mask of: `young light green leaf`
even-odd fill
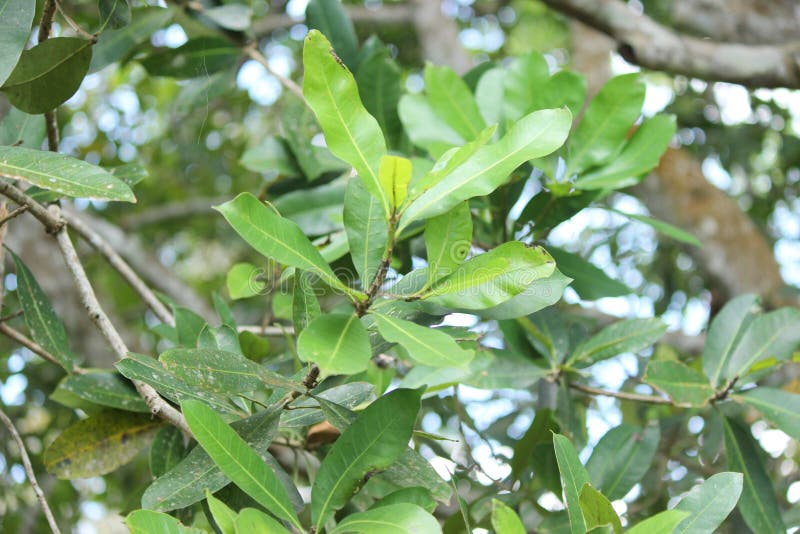
[[[586,465],[586,469],[595,485],[611,500],[621,499],[642,479],[649,470],[658,448],[660,433],[658,425],[649,425],[643,430],[639,427],[627,424],[622,424],[610,430],[600,439]]]
[[[612,506],[609,499],[589,483],[585,483],[581,489],[579,501],[581,509],[586,525],[587,531],[592,531],[593,529],[611,526],[614,534],[622,534],[622,526],[619,517]]]
[[[605,328],[595,335],[579,345],[568,359],[567,364],[584,367],[615,356],[622,353],[637,352],[654,344],[664,333],[667,327],[660,319],[651,318],[649,319],[632,319],[619,321]]]
[[[63,479],[87,478],[108,473],[129,462],[148,444],[155,433],[165,423],[149,414],[144,414],[113,410],[107,410],[91,416],[67,428],[58,437],[44,452],[44,463],[48,471]]]
[[[204,77],[229,67],[232,63],[236,62],[242,51],[229,40],[221,37],[211,36],[204,36],[195,38],[176,48],[163,48],[139,60],[151,76],[164,76],[176,78],[187,78]]]
[[[580,493],[585,484],[590,483],[589,475],[579,459],[576,451],[569,439],[560,434],[554,434],[553,443],[563,488],[563,494],[570,521],[572,534],[585,534],[587,527],[582,511],[580,501]]]
[[[628,530],[626,534],[671,534],[679,523],[683,521],[688,515],[686,512],[677,510],[669,510],[659,513],[637,524]]]
[[[151,475],[156,478],[165,474],[179,464],[186,455],[187,451],[187,447],[184,443],[184,435],[178,428],[170,425],[162,427],[156,434],[151,445],[149,459]]]
[[[724,472],[712,476],[701,484],[695,487],[681,499],[674,509],[687,512],[691,514],[677,525],[672,534],[713,534],[737,504],[743,488],[743,477],[742,473]]]
[[[226,280],[226,285],[229,295],[232,300],[247,298],[261,294],[266,287],[266,282],[259,278],[265,274],[265,270],[250,263],[244,262],[234,264],[227,273]]]
[[[36,10],[36,4],[27,0],[0,0],[0,49],[4,51],[0,58],[0,86],[2,86],[13,70],[26,46]]]
[[[358,65],[358,40],[353,23],[339,0],[311,0],[306,9],[306,15],[307,23],[310,29],[318,30],[328,39],[338,55],[349,69],[355,70]]]
[[[573,279],[571,286],[583,300],[595,300],[606,297],[623,296],[631,293],[632,289],[623,283],[610,277],[603,271],[587,260],[578,255],[548,244],[547,249],[556,262],[559,270],[565,275]]]
[[[382,157],[379,167],[379,178],[380,184],[389,201],[391,207],[395,209],[402,205],[406,198],[409,184],[412,174],[412,164],[410,160],[406,158],[395,156],[387,155]]]
[[[620,153],[611,163],[591,172],[581,175],[574,184],[576,188],[588,190],[593,189],[618,189],[632,185],[638,182],[640,177],[649,172],[658,165],[660,159],[670,142],[676,130],[675,116],[671,115],[658,114],[644,121],[637,129]]]
[[[246,508],[241,510],[235,522],[235,534],[290,534],[286,528],[273,518],[262,512],[254,508]]]
[[[450,275],[438,281],[420,296],[427,301],[450,308],[476,310],[490,308],[504,302],[521,293],[537,280],[549,277],[555,271],[555,263],[546,251],[540,246],[529,247],[520,242],[512,241],[503,244],[462,264]]]
[[[778,389],[761,386],[739,394],[733,395],[734,399],[752,407],[760,412],[765,418],[794,439],[800,440],[800,395]]]
[[[608,161],[614,156],[625,141],[629,128],[640,115],[645,95],[645,85],[639,79],[638,72],[615,77],[608,81],[592,100],[569,142],[569,155],[567,167],[567,176],[578,173]]]
[[[340,314],[325,314],[317,317],[311,321],[298,337],[297,348],[301,361],[313,363],[318,366],[323,377],[335,374],[355,374],[366,369],[372,354],[367,331],[359,319],[355,314],[348,315]]]
[[[283,264],[311,272],[318,276],[331,287],[350,293],[353,292],[338,279],[320,253],[311,243],[300,228],[294,223],[278,215],[250,193],[242,193],[232,200],[214,208],[220,212],[243,239],[260,253]]]
[[[352,514],[343,519],[331,532],[331,534],[343,534],[347,533],[358,534],[441,534],[442,530],[436,518],[424,509],[414,504],[408,503],[397,503],[378,507],[362,512]]]
[[[378,172],[381,159],[386,153],[385,139],[378,123],[366,110],[360,100],[356,83],[352,75],[340,61],[325,36],[317,30],[311,30],[306,38],[303,53],[303,61],[305,72],[303,91],[309,105],[313,110],[325,134],[328,147],[333,154],[354,167],[370,193],[380,200],[381,206],[387,218],[391,212],[390,202],[380,183]]]
[[[102,200],[137,202],[129,186],[102,168],[66,155],[18,147],[0,147],[0,173],[6,177],[25,180],[36,186],[68,196]]]
[[[660,360],[651,360],[648,364],[643,380],[647,383],[669,395],[673,401],[681,405],[690,406],[704,406],[714,394],[714,390],[706,378],[699,372],[678,361]]]
[[[723,430],[728,469],[732,471],[742,473],[744,479],[743,490],[738,506],[741,513],[747,525],[755,532],[786,532],[786,527],[783,523],[775,495],[775,491],[765,469],[760,449],[752,437],[749,431],[730,419],[723,418]]]
[[[131,10],[127,0],[99,0],[99,10],[103,28],[119,29],[130,23],[131,19]]]
[[[754,311],[757,307],[758,297],[754,295],[740,295],[727,302],[710,324],[702,357],[703,370],[714,388],[719,385],[721,376],[727,367],[733,351],[752,320]]]
[[[398,343],[403,346],[414,360],[424,365],[435,367],[457,367],[464,366],[474,358],[474,351],[462,349],[451,336],[443,332],[402,319],[381,314],[373,313],[379,332],[383,338],[392,343]]]
[[[145,413],[149,413],[149,408],[131,384],[116,373],[102,370],[90,370],[81,374],[72,374],[65,377],[59,384],[58,388],[63,389],[81,398],[98,405],[122,410]]]
[[[315,293],[312,281],[310,275],[304,271],[296,271],[294,278],[292,313],[293,323],[296,335],[302,332],[311,321],[321,314],[321,308]]]
[[[439,216],[426,220],[424,236],[428,265],[428,281],[431,283],[452,273],[466,258],[471,249],[473,228],[471,215],[468,202],[459,203],[455,208]]]
[[[218,414],[201,402],[188,400],[182,403],[182,409],[191,430],[198,442],[224,473],[245,492],[277,517],[288,521],[300,530],[303,529],[293,508],[287,492],[271,468],[267,466],[257,452],[248,445]]]
[[[413,144],[427,150],[435,159],[441,156],[452,147],[464,145],[465,141],[439,117],[426,97],[420,94],[405,94],[400,99],[398,106],[398,113],[406,133]]]
[[[567,277],[556,268],[550,276],[535,281],[523,291],[510,299],[496,306],[477,312],[480,316],[489,319],[501,320],[522,317],[532,314],[556,303],[560,300],[566,287],[572,282],[571,278]]]
[[[379,270],[388,240],[388,227],[384,212],[381,208],[380,201],[368,192],[362,180],[355,177],[349,179],[345,196],[343,216],[348,243],[352,260],[361,281],[362,288],[368,288]]]
[[[19,62],[0,88],[5,93],[12,105],[27,113],[38,114],[55,109],[75,94],[88,70],[92,54],[92,41],[73,37],[58,37],[48,39],[22,52]]]
[[[378,470],[388,467],[406,450],[420,406],[421,390],[397,389],[373,402],[341,435],[322,462],[313,485],[311,498],[312,518],[316,531],[320,532],[332,514],[346,504],[369,470]]]
[[[400,219],[398,230],[406,228],[413,221],[428,218],[447,212],[462,201],[473,197],[487,195],[508,180],[511,173],[524,162],[550,154],[562,145],[569,131],[571,124],[571,113],[565,109],[535,111],[519,120],[502,139],[491,145],[482,146],[468,160],[423,193],[409,205]]]
[[[800,310],[793,308],[784,308],[755,317],[750,323],[730,357],[722,376],[728,380],[745,373],[755,364],[772,356],[780,361],[788,359],[800,342]]]
[[[497,499],[492,499],[491,523],[496,533],[509,534],[526,534],[525,527],[514,510]]]
[[[126,517],[125,522],[132,534],[206,534],[204,530],[185,526],[180,523],[178,519],[167,514],[142,509],[133,511]]]
[[[129,55],[136,46],[145,41],[157,30],[167,25],[174,15],[176,9],[172,7],[163,8],[159,7],[145,7],[133,10],[131,23],[124,27],[116,30],[106,30],[101,33],[95,46],[89,72],[95,72],[115,62],[122,60]]]
[[[236,534],[236,524],[237,514],[223,502],[215,497],[206,489],[205,495],[213,520],[216,526],[220,530],[222,534]],[[258,531],[250,531],[250,533]]]
[[[439,116],[465,140],[470,141],[476,138],[486,125],[477,105],[474,97],[465,82],[449,67],[433,65],[429,63],[425,66],[424,75],[426,96],[431,106]]]

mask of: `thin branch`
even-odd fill
[[[57,8],[56,0],[46,0],[43,8],[38,35],[38,42],[41,43],[48,39],[51,35],[53,22]],[[55,110],[44,112],[48,143],[48,149],[57,153],[59,144],[59,136],[57,120],[57,116]]]
[[[5,228],[6,223],[25,212],[28,210],[28,206],[20,206],[13,210],[9,213],[6,209],[4,204],[2,211],[2,218],[0,218],[0,227]],[[5,233],[5,230],[2,230],[3,234]],[[2,240],[0,237],[0,243]]]
[[[684,35],[658,23],[619,0],[544,0],[547,5],[592,27],[612,37],[618,43],[618,52],[628,61],[646,68],[705,79],[731,82],[753,87],[777,87],[800,88],[800,42],[793,42],[774,46],[715,42]]]
[[[138,213],[132,213],[121,218],[119,225],[126,229],[137,228],[141,226],[161,223],[168,220],[179,219],[195,215],[200,215],[209,213],[214,205],[222,203],[230,199],[229,195],[224,197],[196,198],[178,202],[170,203],[152,208]]]
[[[19,433],[13,423],[4,412],[0,409],[0,419],[8,430],[19,449],[20,455],[27,477],[42,508],[51,530],[55,534],[61,534],[53,514],[47,502],[45,495],[38,482],[29,457],[23,441]]]
[[[674,405],[673,401],[662,397],[614,391],[601,389],[576,383],[569,383],[569,387],[582,392],[592,395],[611,397],[618,399],[653,404]]]
[[[58,11],[70,27],[79,35],[91,41],[96,42],[97,36],[90,33],[85,30],[78,25],[65,11],[59,0],[55,0]]]
[[[4,181],[0,181],[0,193],[12,200],[20,206],[26,207],[29,212],[44,225],[48,233],[56,233],[64,226],[65,222],[62,218],[54,216],[41,204],[37,202],[18,188],[10,183]],[[10,179],[15,177],[2,175]]]
[[[275,77],[285,88],[294,94],[304,102],[305,100],[302,89],[292,80],[282,75],[273,69],[266,58],[257,47],[257,43],[252,43],[245,45],[244,50],[249,57],[259,63],[266,69],[268,73]]]
[[[45,360],[58,366],[62,365],[55,356],[51,354],[45,349],[35,342],[4,322],[0,324],[0,333],[39,356]],[[76,374],[83,374],[85,370],[76,366],[69,372]]]

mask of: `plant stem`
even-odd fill
[[[672,400],[656,396],[622,392],[606,390],[576,383],[569,383],[569,386],[574,389],[588,394],[602,396],[612,397],[618,399],[652,404],[675,405]]]

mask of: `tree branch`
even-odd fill
[[[4,322],[0,322],[0,333],[11,339],[29,350],[47,361],[56,365],[61,366],[62,364],[50,353],[38,344]],[[76,374],[83,374],[85,370],[76,366],[69,372]]]
[[[414,11],[411,6],[403,4],[385,4],[379,8],[351,5],[346,6],[348,17],[355,23],[361,23],[389,25],[404,25],[412,21]],[[253,33],[259,37],[264,37],[279,29],[288,28],[303,21],[297,20],[285,14],[274,14],[254,22],[252,26]]]
[[[38,42],[41,43],[48,39],[51,35],[53,22],[57,8],[57,4],[55,0],[46,0],[43,9],[39,27],[38,38]],[[57,152],[59,144],[59,136],[57,120],[55,109],[44,113],[48,144],[49,151]]]
[[[569,383],[569,387],[582,392],[592,395],[611,397],[623,400],[653,404],[674,405],[673,401],[669,399],[661,397],[616,391],[606,390],[576,383]]]
[[[199,198],[188,199],[184,201],[167,203],[144,211],[131,213],[122,217],[119,222],[120,226],[125,229],[137,228],[141,226],[155,224],[170,220],[184,218],[189,216],[206,214],[212,212],[212,206],[225,202],[230,199],[230,195],[221,197]]]
[[[665,71],[705,79],[731,82],[753,87],[777,87],[800,88],[800,43],[794,42],[777,46],[714,42],[679,34],[638,12],[619,0],[545,0],[546,4],[553,8],[611,36],[617,43],[619,53],[628,61],[649,69]]]

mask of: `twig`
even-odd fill
[[[238,332],[245,332],[245,331],[267,336],[281,337],[287,334],[292,335],[295,333],[293,326],[271,326],[249,325],[238,326]]]
[[[3,245],[8,226],[4,223],[10,218],[7,214],[7,203],[5,198],[0,199],[0,200],[0,215],[3,219],[3,223],[0,226],[0,311],[2,310],[4,295],[5,262],[4,261],[4,249]]]
[[[588,394],[611,397],[618,399],[653,404],[674,405],[672,400],[656,396],[613,391],[596,388],[576,383],[569,383],[569,387]]]
[[[17,330],[5,323],[0,323],[0,333],[11,339],[47,361],[59,366],[63,365],[56,358],[45,349],[35,342]],[[75,374],[83,374],[85,370],[76,366],[70,371]]]
[[[191,199],[184,201],[171,203],[159,206],[137,213],[132,213],[121,218],[119,223],[123,228],[128,229],[134,228],[145,225],[160,223],[167,220],[177,219],[195,215],[206,214],[212,211],[212,206],[229,200],[229,196],[222,197],[200,198]]]
[[[20,207],[25,206],[30,213],[44,225],[48,233],[56,233],[64,226],[65,222],[61,217],[57,217],[52,214],[41,204],[37,202],[18,188],[10,183],[4,181],[0,181],[0,193],[17,203]],[[10,180],[15,177],[7,176]]]
[[[38,42],[41,43],[48,39],[51,35],[53,22],[57,8],[56,0],[46,0],[43,8],[38,35]],[[48,146],[49,151],[57,152],[59,144],[59,136],[57,120],[57,116],[55,110],[44,112],[45,123],[47,132]]]
[[[4,215],[0,219],[0,227],[5,228],[6,223],[25,212],[28,210],[28,206],[21,206],[13,210],[9,213],[6,208],[3,202],[3,207],[1,213]],[[1,232],[5,233],[4,228]],[[0,243],[2,240],[0,237]]]
[[[58,11],[67,23],[76,33],[89,40],[96,43],[97,36],[90,33],[79,26],[65,11],[59,0],[55,1]]]
[[[0,419],[8,430],[19,449],[21,459],[29,481],[32,486],[37,499],[42,507],[43,511],[51,530],[55,534],[61,534],[53,514],[47,502],[45,495],[38,482],[25,446],[19,433],[13,423],[4,412],[0,409]]]
[[[268,60],[258,49],[256,43],[252,43],[245,45],[244,50],[249,57],[259,63],[266,69],[268,73],[275,77],[285,88],[297,96],[301,101],[306,102],[302,89],[292,80],[275,71],[269,64]]]

